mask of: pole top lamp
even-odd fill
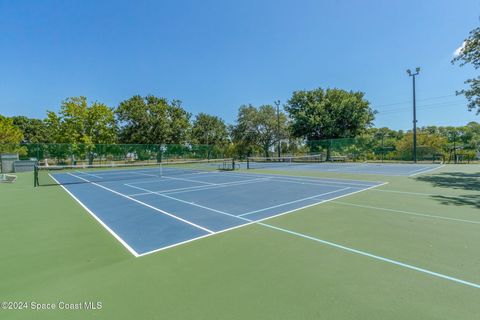
[[[415,84],[415,76],[419,74],[420,70],[420,66],[415,68],[415,73],[414,73],[409,69],[406,70],[407,74],[412,77],[413,83],[413,160],[416,164],[417,162],[417,131],[416,127],[417,123],[416,114],[416,94],[415,89],[416,91]]]
[[[411,73],[413,72],[409,69],[406,70],[406,71],[409,76],[413,76],[418,75],[420,71],[420,67],[416,67],[415,69],[415,73]]]

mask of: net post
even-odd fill
[[[38,178],[38,164],[35,164],[34,167],[34,187],[36,187],[39,185],[38,181],[39,183]]]
[[[250,169],[250,160],[248,156],[247,159],[247,170]]]
[[[235,158],[232,158],[232,170],[235,170]]]

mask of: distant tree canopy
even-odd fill
[[[480,26],[470,31],[468,38],[464,40],[463,46],[458,56],[457,56],[452,60],[452,64],[458,62],[461,67],[467,64],[471,65],[476,69],[480,69]],[[477,116],[480,112],[480,77],[475,77],[477,78],[468,79],[464,82],[470,87],[468,89],[464,89],[457,92],[457,94],[464,94],[468,102],[467,106],[470,111],[476,109]]]
[[[84,143],[88,145],[95,144],[107,144],[116,142],[116,128],[113,110],[104,104],[95,102],[89,106],[86,97],[72,97],[63,101],[58,114],[52,111],[48,111],[46,122],[50,138],[50,142],[61,143]]]
[[[371,135],[378,140],[390,138],[396,139],[400,139],[402,138],[404,134],[403,130],[396,131],[386,127],[383,127],[379,128],[368,128],[365,134],[370,135]]]
[[[244,105],[239,108],[236,124],[231,128],[232,140],[239,145],[239,153],[249,155],[256,149],[260,149],[267,157],[272,146],[281,139],[286,138],[288,131],[288,123],[286,115],[282,112],[279,116],[279,128],[278,126],[276,109],[270,105],[263,105],[257,108],[252,105]]]
[[[13,122],[13,124],[21,130],[23,134],[23,138],[22,142],[27,143],[45,143],[51,141],[47,125],[43,120],[31,118],[28,118],[24,116],[15,116],[11,118]]]
[[[364,99],[364,93],[360,92],[355,92],[338,89],[325,89],[320,88],[310,91],[296,91],[289,100],[285,108],[292,120],[292,132],[295,137],[303,137],[309,140],[315,140],[354,137],[365,132],[367,128],[371,126],[374,119],[375,112],[370,108],[368,101]]]
[[[419,132],[417,135],[417,156],[421,159],[427,156],[431,156],[444,153],[447,145],[447,138],[443,136],[432,134],[425,132]],[[404,137],[396,142],[396,150],[398,154],[402,160],[409,160],[413,158],[413,133],[409,132],[403,136]]]
[[[170,104],[166,99],[153,96],[152,95],[144,97],[137,95],[120,103],[116,111],[120,133],[119,132],[120,142],[125,143],[152,144],[181,144],[187,142],[190,125],[190,119],[191,115],[181,107],[181,102],[177,100],[173,100]]]
[[[227,127],[224,121],[220,118],[216,116],[209,115],[205,113],[199,113],[195,118],[193,122],[192,129],[191,137],[192,143],[196,144],[205,145],[215,145],[219,146],[226,145],[228,141],[228,134]]]

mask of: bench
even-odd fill
[[[331,156],[330,159],[331,162],[338,161],[346,162],[347,160],[347,156]]]

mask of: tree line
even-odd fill
[[[58,112],[48,111],[45,119],[32,119],[24,116],[0,117],[0,123],[6,128],[0,138],[0,143],[57,143],[93,145],[98,144],[153,144],[157,145],[172,144],[210,145],[230,148],[231,152],[241,157],[263,152],[267,156],[280,141],[309,140],[350,137],[364,133],[371,126],[374,119],[374,113],[362,92],[351,92],[339,89],[319,89],[309,91],[296,91],[278,113],[275,106],[267,104],[258,107],[250,104],[239,106],[235,124],[226,124],[224,120],[217,116],[204,113],[200,113],[194,116],[183,108],[180,100],[169,100],[151,95],[144,97],[137,95],[121,102],[114,108],[100,102],[89,103],[86,97],[73,97],[65,99],[61,104]]]

